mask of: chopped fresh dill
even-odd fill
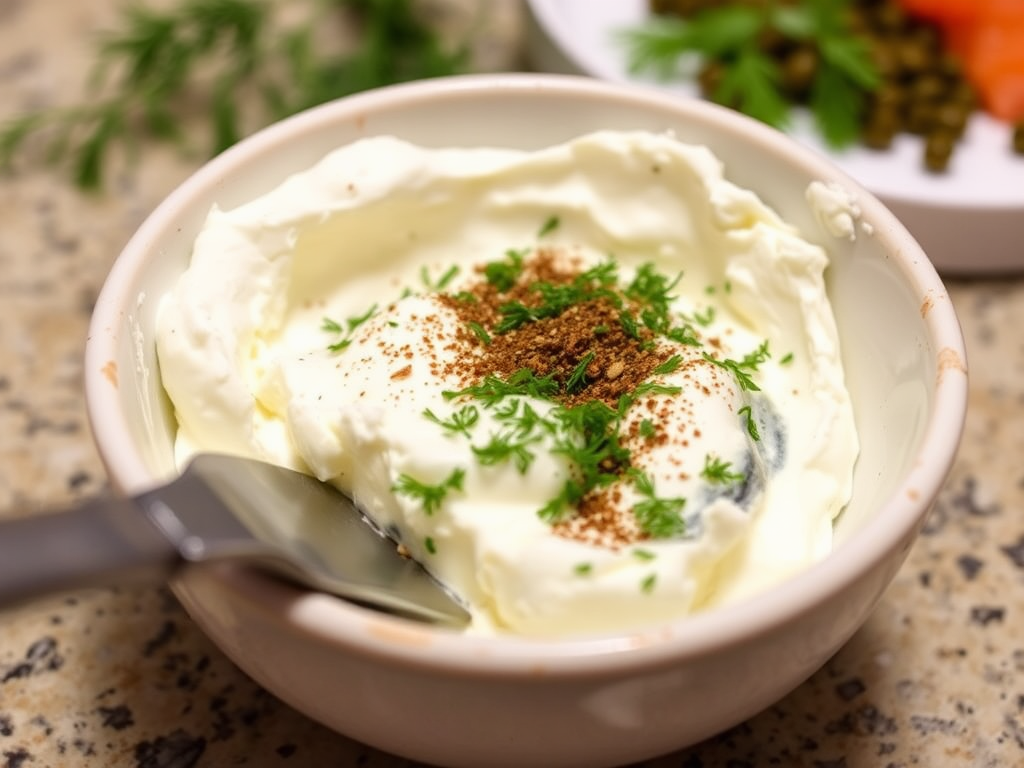
[[[608,325],[604,323],[602,323],[595,326],[592,330],[594,335],[603,335],[609,333],[610,329]]]
[[[467,404],[454,413],[447,419],[442,419],[435,415],[432,410],[428,408],[423,411],[423,416],[450,432],[457,433],[470,437],[470,430],[477,422],[479,418],[479,410],[473,404]]]
[[[649,439],[655,436],[656,432],[656,428],[651,420],[645,418],[640,423],[638,430],[639,434],[642,438]]]
[[[770,358],[770,354],[768,350],[768,341],[766,340],[754,351],[745,355],[743,359],[738,361],[728,358],[720,360],[705,352],[703,356],[707,361],[731,371],[734,375],[740,388],[747,391],[760,391],[760,387],[751,379],[750,373],[757,372],[760,365]]]
[[[363,314],[347,318],[344,325],[328,317],[322,318],[321,331],[338,335],[343,334],[342,338],[326,347],[332,352],[339,352],[351,345],[356,330],[377,313],[377,304],[375,303]]]
[[[400,475],[392,488],[394,492],[411,498],[420,502],[426,515],[432,515],[441,505],[450,491],[461,491],[466,470],[457,467],[440,483],[432,485],[421,482],[407,474]]]
[[[571,394],[577,392],[585,386],[587,381],[586,372],[596,355],[595,351],[588,351],[575,367],[566,381],[564,387],[565,391]]]
[[[642,383],[635,388],[632,394],[633,399],[649,395],[679,395],[682,391],[682,387],[674,385],[666,385],[651,381],[647,381]]]
[[[640,586],[641,590],[644,594],[649,594],[653,592],[656,585],[657,578],[657,574],[651,573],[643,579]]]
[[[593,564],[589,562],[582,562],[577,564],[572,568],[575,575],[583,576],[591,574],[593,570]]]
[[[446,390],[442,394],[447,401],[462,396],[468,396],[482,401],[486,407],[490,407],[507,397],[517,395],[534,397],[540,399],[548,399],[557,393],[559,387],[552,374],[538,378],[530,368],[522,368],[505,379],[491,375],[487,376],[481,384],[473,385],[457,391]]]
[[[794,353],[788,351],[779,361],[779,365],[787,365],[793,362],[794,358]]]
[[[552,215],[543,223],[536,235],[538,239],[542,238],[556,230],[560,225],[560,218],[556,215]]]
[[[520,474],[526,474],[536,455],[529,450],[529,446],[539,441],[541,436],[528,433],[524,435],[520,430],[509,430],[496,434],[492,434],[488,443],[481,446],[472,445],[472,450],[482,466],[492,466],[509,461],[513,462]]]
[[[732,463],[724,461],[717,457],[707,453],[700,475],[710,483],[719,484],[728,484],[744,480],[746,476],[743,473],[731,471]]]
[[[502,294],[509,291],[517,282],[523,270],[524,257],[530,252],[526,250],[508,249],[503,260],[489,262],[484,267],[484,274],[486,281]]]
[[[433,555],[437,552],[435,540],[432,537],[428,536],[424,540],[424,547],[429,554]]]
[[[471,321],[466,324],[469,329],[484,346],[491,344],[492,340],[491,336],[479,322]]]
[[[652,372],[656,375],[663,375],[675,372],[680,366],[682,362],[682,358],[679,354],[675,354],[657,366]]]
[[[622,328],[626,335],[635,340],[640,340],[639,326],[633,313],[627,310],[625,310],[619,313],[619,321]]]
[[[757,426],[753,417],[751,406],[748,405],[741,408],[737,411],[737,414],[744,418],[746,429],[749,435],[753,440],[758,441],[761,439]]]
[[[633,512],[642,531],[654,539],[669,538],[681,534],[685,529],[685,522],[681,515],[686,503],[686,498],[661,498],[657,496],[653,480],[645,473],[635,469],[628,472],[638,493],[645,498],[634,505]]]
[[[656,554],[648,549],[637,548],[630,551],[632,556],[638,560],[648,562],[656,559]]]
[[[420,273],[421,280],[426,289],[431,292],[443,292],[451,282],[459,273],[460,268],[456,265],[452,265],[433,282],[430,278],[429,272],[426,266],[422,267]]]
[[[694,321],[702,327],[707,327],[714,322],[716,311],[714,306],[708,306],[703,312],[699,311],[694,311]]]

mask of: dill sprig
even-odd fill
[[[758,348],[744,356],[741,360],[735,360],[730,358],[720,359],[714,357],[707,352],[703,353],[703,359],[718,366],[726,369],[733,373],[740,388],[747,391],[760,391],[760,387],[755,383],[751,375],[759,370],[761,364],[771,357],[768,348],[768,342],[766,339]]]
[[[653,480],[645,473],[634,469],[629,472],[637,492],[644,498],[633,506],[633,510],[641,530],[653,539],[668,538],[682,534],[685,529],[685,522],[681,515],[686,503],[686,498],[663,498],[657,496]]]
[[[396,493],[407,496],[420,502],[426,515],[431,515],[438,510],[450,491],[462,491],[465,474],[465,469],[456,468],[443,480],[436,484],[429,484],[418,480],[407,474],[401,474],[391,489]]]
[[[328,317],[322,318],[321,331],[342,336],[342,338],[328,345],[328,350],[332,352],[339,352],[347,348],[352,342],[357,330],[377,313],[377,304],[375,303],[361,315],[348,317],[343,324]]]
[[[732,463],[710,454],[706,454],[704,465],[699,475],[710,483],[717,484],[728,484],[741,481],[745,479],[745,475],[740,472],[735,472],[731,469]]]
[[[102,187],[106,158],[117,143],[133,148],[139,137],[170,141],[189,152],[196,119],[208,120],[208,152],[214,155],[237,141],[251,126],[246,121],[265,124],[326,101],[361,90],[408,80],[456,73],[465,69],[468,49],[445,50],[432,30],[417,17],[411,0],[307,0],[303,19],[291,28],[283,27],[270,0],[181,0],[166,9],[151,9],[136,3],[124,7],[119,29],[101,37],[85,94],[78,104],[30,112],[0,124],[0,165],[8,169],[32,136],[39,135],[40,159],[53,164],[69,164],[75,183],[84,190]],[[358,25],[357,42],[346,50],[324,51],[313,41],[331,14],[341,14]]]
[[[472,428],[477,422],[479,418],[479,410],[473,404],[468,404],[453,413],[448,419],[439,418],[429,407],[421,413],[424,417],[438,425],[448,432],[465,435],[470,438]]]

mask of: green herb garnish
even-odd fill
[[[768,341],[765,341],[754,351],[746,355],[739,361],[728,358],[720,360],[705,352],[702,357],[707,361],[731,371],[734,375],[740,388],[747,391],[760,391],[760,387],[755,383],[750,374],[758,371],[759,367],[771,356],[768,350]]]
[[[737,411],[737,414],[744,418],[746,430],[751,438],[756,441],[760,440],[760,434],[754,419],[751,407],[748,405],[741,408]]]
[[[466,324],[469,329],[478,339],[482,344],[487,345],[491,344],[492,339],[490,335],[480,323],[475,321],[471,321]]]
[[[470,430],[477,422],[479,418],[479,412],[475,405],[467,404],[454,413],[447,419],[442,419],[435,415],[432,410],[428,408],[423,411],[423,416],[448,431],[462,434],[470,438]]]
[[[283,21],[277,5],[267,0],[182,0],[154,10],[139,3],[126,4],[119,19],[120,28],[101,37],[86,94],[77,105],[31,112],[0,125],[0,164],[7,168],[30,136],[41,133],[41,157],[50,163],[70,162],[75,183],[86,190],[101,187],[107,158],[116,144],[132,149],[141,135],[176,144],[185,152],[194,152],[195,116],[205,116],[209,155],[218,153],[257,127],[349,93],[403,81],[457,73],[465,69],[469,52],[464,44],[451,51],[425,23],[412,0],[337,0],[294,4],[299,10]],[[358,28],[351,45],[332,50],[321,43],[336,13]]]
[[[361,315],[353,316],[346,319],[344,325],[330,318],[322,318],[321,331],[338,335],[343,333],[343,338],[329,345],[328,350],[334,352],[340,352],[349,346],[354,338],[355,331],[377,313],[377,304],[374,304]]]
[[[560,220],[558,216],[552,215],[543,223],[536,236],[540,239],[554,231],[560,226]]]
[[[484,268],[485,280],[501,293],[509,291],[517,282],[522,272],[524,259],[528,251],[519,251],[510,248],[505,254],[505,258],[500,261],[489,262]]]
[[[704,479],[711,483],[718,484],[728,484],[741,481],[745,479],[745,474],[731,471],[732,464],[708,453],[705,457],[704,466],[700,474]]]
[[[583,388],[586,384],[586,372],[596,355],[595,351],[590,351],[583,356],[575,367],[566,381],[564,387],[566,392],[572,394]]]
[[[681,515],[686,503],[685,498],[659,498],[656,494],[653,480],[642,471],[634,470],[630,472],[636,491],[646,498],[634,505],[633,511],[642,531],[653,538],[669,538],[681,534],[685,529],[685,522]]]
[[[516,395],[547,399],[556,394],[559,388],[551,373],[543,377],[537,377],[531,369],[523,368],[505,379],[493,375],[487,376],[481,384],[473,385],[457,391],[446,390],[442,394],[447,401],[462,396],[469,396],[482,401],[486,407],[492,406],[507,397]]]
[[[632,73],[648,72],[665,81],[680,76],[680,63],[695,54],[701,61],[705,95],[715,101],[736,108],[775,127],[784,128],[788,125],[791,100],[809,105],[821,134],[830,145],[840,147],[855,141],[860,132],[860,117],[868,96],[881,82],[866,39],[856,34],[849,24],[848,0],[797,0],[759,4],[721,4],[703,9],[684,19],[666,16],[653,16],[646,24],[623,32],[620,37],[626,48]],[[774,37],[791,47],[801,46],[812,51],[817,65],[804,76],[807,81],[794,82],[793,74],[784,71],[760,43],[767,37]]]
[[[438,484],[432,485],[419,481],[407,474],[400,475],[396,483],[392,486],[392,490],[396,493],[410,497],[421,502],[424,512],[428,515],[432,515],[440,506],[450,491],[461,491],[465,474],[465,470],[457,468]]]
[[[432,281],[426,266],[422,267],[420,274],[421,280],[428,292],[443,292],[445,289],[458,274],[460,270],[457,265],[452,265],[438,277],[436,281]]]

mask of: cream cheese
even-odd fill
[[[231,211],[212,210],[195,244],[191,265],[160,306],[157,343],[161,374],[180,424],[176,449],[182,462],[198,449],[251,455],[311,473],[342,488],[472,609],[474,630],[549,636],[640,628],[749,596],[805,568],[829,552],[832,522],[849,497],[857,443],[835,326],[822,279],[828,257],[748,191],[729,183],[712,153],[665,136],[641,132],[600,132],[536,152],[489,149],[423,149],[393,138],[372,138],[341,148],[269,193]],[[607,481],[588,489],[579,504],[555,505],[586,473],[578,459],[586,435],[567,426],[591,393],[604,391],[607,411],[620,411],[604,428],[622,451],[602,465]],[[502,334],[492,321],[537,283],[564,288],[602,264],[614,281],[591,280],[589,301]],[[505,384],[523,366],[541,377],[558,361],[554,391],[488,397],[479,390],[489,371]],[[643,314],[653,306],[639,286],[653,277],[662,290],[671,339]],[[518,274],[516,287],[502,294],[486,265]]]

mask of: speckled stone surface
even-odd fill
[[[1024,765],[1024,341],[1024,278],[949,282],[967,337],[972,374],[970,413],[960,460],[908,561],[868,622],[826,666],[788,697],[749,721],[701,745],[648,763],[653,768],[804,766],[809,768]],[[408,762],[361,746],[308,720],[251,682],[203,636],[165,588],[126,587],[58,596],[0,614],[0,768],[188,768],[192,766],[404,766]],[[103,491],[105,478],[89,434],[81,390],[81,359],[91,305],[117,252],[147,213],[199,162],[158,147],[143,147],[140,163],[116,169],[105,196],[82,197],[56,172],[28,169],[0,180],[0,518],[28,514]],[[93,35],[111,25],[118,2],[0,0],[0,118],[34,106],[72,102],[78,95],[91,56]]]

